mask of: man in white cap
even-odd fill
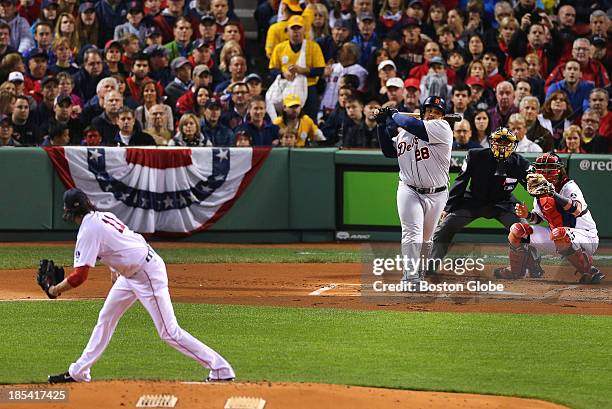
[[[375,80],[369,84],[369,92],[370,94],[368,100],[375,99],[380,102],[383,103],[388,101],[387,95],[386,84],[387,80],[391,78],[397,77],[397,68],[395,64],[392,60],[384,60],[378,64],[377,71],[378,69],[378,81]]]
[[[24,81],[25,81],[24,77],[22,73],[17,71],[16,71],[9,73],[8,81],[14,84],[16,88],[16,94],[19,95],[24,93]]]
[[[397,109],[401,112],[407,111],[404,105],[405,91],[404,82],[400,77],[395,77],[387,80],[385,85],[386,85],[387,96],[388,100],[382,107],[393,107]]]

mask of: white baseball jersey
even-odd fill
[[[450,162],[453,139],[453,133],[447,121],[439,119],[422,121],[430,141],[424,141],[402,128],[398,128],[398,135],[392,139],[397,152],[400,171],[400,179],[403,183],[420,188],[436,188],[448,185]]]
[[[563,221],[564,227],[568,227],[585,230],[597,233],[597,228],[594,220],[590,212],[587,207],[587,204],[581,191],[575,181],[569,180],[560,190],[559,195],[566,198],[580,202],[582,206],[582,215],[577,217],[562,209],[558,208],[551,210],[556,213],[559,213]],[[533,207],[533,212],[540,216],[543,220],[547,220],[537,198],[534,198]]]
[[[74,258],[74,267],[88,266],[94,267],[97,259],[122,275],[129,277],[135,273],[144,263],[149,251],[149,246],[141,235],[132,231],[112,213],[95,211],[84,216],[78,232]]]
[[[168,287],[168,279],[165,263],[148,245],[142,236],[132,231],[112,213],[94,211],[84,216],[78,233],[74,261],[74,267],[87,266],[94,267],[98,258],[113,270],[121,274],[113,285],[98,317],[98,321],[82,354],[69,368],[68,373],[76,382],[89,382],[91,378],[90,369],[101,356],[107,347],[116,328],[117,323],[123,315],[136,301],[140,302],[151,317],[161,339],[178,351],[210,370],[209,377],[213,379],[224,379],[236,377],[233,368],[222,356],[180,327],[174,314]]]

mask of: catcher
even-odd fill
[[[527,243],[539,250],[552,253],[556,251],[572,265],[580,276],[579,283],[586,284],[595,284],[602,281],[605,275],[592,265],[592,257],[597,249],[599,241],[596,225],[591,215],[581,191],[577,184],[567,176],[564,166],[559,156],[553,153],[545,153],[537,158],[534,165],[535,173],[529,173],[527,177],[527,189],[530,195],[534,197],[533,212],[529,212],[525,204],[516,204],[515,210],[518,217],[527,219],[530,223],[516,223],[512,225],[508,237],[510,249],[509,254],[510,266],[495,270],[495,277],[510,279],[523,278],[525,274],[525,266],[528,256]],[[548,227],[530,225],[542,223],[545,219],[548,223]]]

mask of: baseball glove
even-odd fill
[[[64,280],[64,271],[63,267],[57,267],[52,260],[43,259],[40,262],[39,268],[37,274],[37,283],[47,295],[49,298],[54,299],[57,297],[52,295],[48,292],[50,287],[59,283]]]
[[[387,118],[392,116],[395,113],[399,111],[395,108],[391,107],[383,107],[378,109],[374,116],[375,121],[379,124],[383,124],[385,123]]]
[[[551,182],[547,181],[543,174],[532,173],[527,175],[527,190],[530,195],[536,197],[544,196],[548,196],[554,194],[555,190],[553,185]]]

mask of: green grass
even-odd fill
[[[318,249],[308,248],[303,249],[293,248],[272,248],[245,247],[241,248],[155,248],[167,264],[204,263],[255,263],[259,262],[274,263],[352,263],[361,261],[361,253],[357,250]],[[71,265],[73,261],[74,246],[58,247],[42,247],[0,247],[0,269],[10,269],[29,268],[38,264],[39,260],[45,258],[52,259],[59,265]]]
[[[577,408],[611,408],[612,384],[612,349],[608,346],[612,335],[612,317],[601,316],[420,313],[176,304],[175,309],[180,325],[225,356],[234,366],[240,380],[302,381],[360,385],[383,387],[509,395],[545,399]],[[0,317],[4,318],[0,357],[0,383],[44,382],[47,374],[62,371],[80,354],[87,341],[101,305],[99,301],[41,302],[0,302]],[[122,319],[108,349],[92,370],[93,379],[166,379],[201,380],[206,374],[197,364],[172,349],[159,340],[149,317],[139,305],[132,308]]]
[[[363,261],[363,252],[359,249],[323,249],[306,247],[302,249],[292,248],[265,248],[253,246],[246,246],[239,248],[161,248],[156,249],[167,264],[206,263],[359,263]],[[37,265],[40,259],[46,258],[52,259],[59,265],[72,265],[74,246],[50,247],[40,247],[0,247],[0,269],[12,269],[31,268]],[[507,251],[501,247],[486,252],[486,264],[503,265],[507,264]],[[542,264],[547,265],[558,265],[563,262],[560,258],[553,255],[543,257]],[[612,261],[610,257],[605,258],[595,255],[597,266],[612,266]],[[384,256],[393,258],[396,254],[392,246],[388,246]],[[466,255],[451,252],[448,257],[461,257]],[[473,253],[472,257],[483,257],[482,252]]]

